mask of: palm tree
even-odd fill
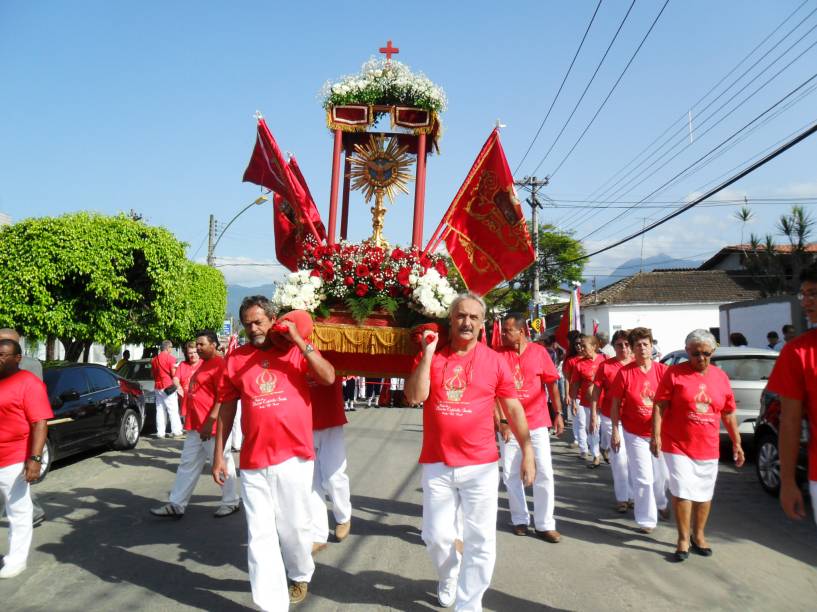
[[[737,220],[741,222],[741,237],[740,244],[743,245],[744,243],[744,233],[746,224],[754,218],[753,212],[751,210],[747,205],[743,205],[739,210],[735,212],[734,216]]]

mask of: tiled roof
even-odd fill
[[[751,244],[738,244],[724,247],[703,263],[701,264],[700,269],[706,270],[712,268],[729,255],[732,254],[740,254],[752,252],[753,248]],[[774,246],[774,253],[784,254],[792,252],[793,248],[791,244],[778,244]],[[805,245],[804,250],[808,253],[817,253],[817,243],[810,243]],[[760,244],[757,249],[760,253],[766,250],[764,244]]]
[[[726,303],[761,298],[761,291],[748,273],[718,270],[679,269],[677,270],[655,270],[651,272],[639,273],[616,282],[594,293],[590,293],[582,297],[582,306],[588,307],[601,304],[622,304],[645,303],[661,304],[678,303]]]

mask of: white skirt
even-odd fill
[[[678,498],[695,502],[709,502],[713,497],[718,470],[718,459],[704,460],[695,460],[684,455],[665,452],[663,454],[669,474],[669,487],[672,495]]]

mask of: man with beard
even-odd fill
[[[524,411],[507,364],[498,354],[477,340],[485,318],[485,303],[479,296],[469,293],[455,298],[450,307],[450,342],[437,352],[438,337],[431,331],[424,331],[422,351],[405,386],[406,400],[411,404],[423,403],[423,444],[419,461],[423,466],[423,537],[439,578],[438,599],[441,606],[478,611],[482,609],[482,596],[489,586],[496,558],[496,524],[498,501],[498,457],[494,426],[494,407],[497,400],[506,414],[522,451],[521,472],[523,484],[528,487],[534,481],[535,467],[534,455]],[[462,513],[463,553],[458,552],[456,544],[458,511]]]
[[[265,296],[254,296],[243,299],[239,313],[249,343],[230,352],[219,390],[220,407],[212,473],[218,484],[223,485],[229,473],[223,456],[236,413],[236,402],[240,397],[242,408],[241,424],[244,437],[240,458],[242,496],[248,527],[248,562],[253,601],[264,610],[286,610],[289,604],[303,601],[314,569],[310,504],[314,457],[311,404],[307,375],[317,384],[330,385],[335,381],[334,368],[305,339],[311,331],[311,319],[308,313],[296,310],[276,321],[272,303]]]

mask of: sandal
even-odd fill
[[[165,518],[181,519],[184,515],[184,511],[179,511],[177,507],[174,504],[168,503],[157,508],[151,508],[150,513],[154,516]]]

